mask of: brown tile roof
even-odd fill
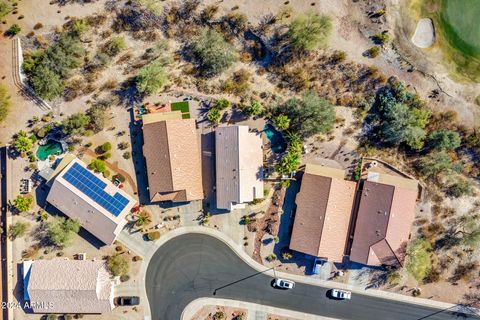
[[[371,181],[364,181],[358,210],[352,246],[350,254],[350,260],[368,265],[393,265],[402,264],[404,260],[405,249],[409,236],[411,225],[414,221],[417,191],[400,187]]]
[[[104,261],[69,260],[59,259],[51,260],[37,260],[32,263],[28,278],[27,290],[31,302],[34,302],[32,310],[36,313],[101,313],[110,312],[113,308],[113,283],[110,279],[110,276]]]
[[[351,216],[356,183],[343,180],[344,174],[342,170],[329,168],[324,170],[315,165],[308,164],[302,179],[300,191],[296,199],[297,208],[290,246],[292,250],[327,259],[331,261],[342,262]],[[329,176],[319,175],[319,173],[329,174]]]
[[[143,151],[146,162],[150,197],[152,201],[167,201],[169,200],[179,202],[203,199],[202,175],[200,154],[199,139],[196,129],[194,119],[179,119],[154,122],[144,124],[143,129],[144,140]]]

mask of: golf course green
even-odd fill
[[[443,0],[440,16],[441,18],[442,28],[444,36],[451,46],[461,51],[466,55],[474,57],[478,57],[480,53],[480,1],[476,0]]]
[[[445,56],[446,62],[450,64],[452,61],[454,66],[452,73],[460,79],[464,79],[477,82],[480,82],[480,27],[479,23],[480,11],[480,0],[442,0],[440,10],[437,14],[435,19],[438,24],[441,34],[439,38],[439,43]]]

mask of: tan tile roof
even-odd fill
[[[144,125],[165,120],[171,120],[182,119],[182,115],[181,111],[171,111],[167,112],[163,112],[151,113],[142,115],[142,119],[143,125]]]
[[[87,166],[77,158],[73,159],[75,160],[70,161],[56,177],[47,196],[47,202],[55,207],[72,219],[79,219],[82,227],[106,244],[111,244],[123,228],[127,222],[125,217],[137,202],[124,191],[113,185],[113,183],[99,174],[95,176],[107,185],[104,190],[112,195],[117,192],[129,201],[123,210],[116,216],[115,216],[67,181],[63,177],[70,167],[77,163],[86,169]]]
[[[415,191],[418,191],[418,181],[413,179],[406,178],[398,176],[395,176],[379,172],[374,169],[368,170],[368,181],[377,182],[394,186],[396,186]]]
[[[297,196],[296,201],[297,207],[290,245],[292,250],[327,259],[331,261],[341,262],[343,258],[351,215],[355,190],[355,183],[343,180],[345,173],[341,170],[327,168],[308,164],[302,179],[300,191]],[[319,173],[329,174],[334,177],[323,176]]]
[[[143,126],[144,143],[143,148],[143,152],[146,162],[150,197],[152,201],[187,201],[203,199],[202,174],[199,141],[199,137],[197,133],[194,119],[177,119],[148,123]]]
[[[402,264],[404,260],[404,255],[406,244],[408,240],[411,226],[414,221],[417,192],[411,189],[369,181],[364,181],[356,222],[353,241],[350,256],[350,260],[368,265],[379,265],[383,264],[392,265]]]
[[[248,126],[225,126],[216,128],[215,135],[216,161],[216,198],[217,208],[226,209],[231,209],[232,205],[249,202],[259,198],[263,198],[263,160],[262,139],[260,135],[250,132]]]
[[[30,271],[27,288],[28,294],[33,305],[33,311],[36,313],[101,313],[110,312],[113,308],[113,284],[104,261],[73,260],[55,259],[52,260],[37,260],[33,262]]]

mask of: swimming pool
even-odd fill
[[[50,155],[59,155],[63,153],[63,150],[62,145],[60,142],[53,140],[48,140],[46,144],[44,145],[40,145],[36,153],[36,155],[38,159],[43,161],[47,159]]]
[[[268,123],[264,126],[263,131],[268,139],[269,139],[270,143],[271,150],[275,153],[282,153],[286,150],[287,146],[287,143],[281,132],[275,129],[273,125],[272,125]]]

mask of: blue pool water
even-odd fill
[[[274,126],[268,123],[264,127],[263,131],[268,139],[269,139],[271,148],[274,153],[282,153],[286,150],[287,146],[287,143],[281,132],[275,129]]]

